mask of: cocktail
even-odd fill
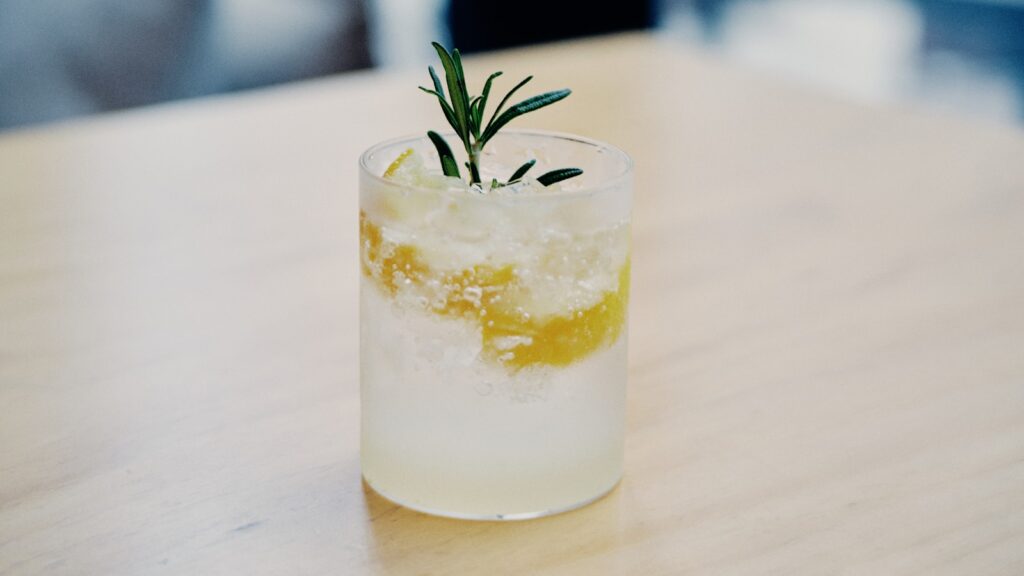
[[[374,146],[362,156],[360,189],[362,466],[364,478],[377,492],[405,506],[440,515],[481,519],[531,518],[577,507],[609,491],[621,478],[627,369],[626,326],[630,271],[631,160],[620,150],[588,139],[539,131],[494,132],[476,151],[471,137],[464,154],[452,152],[446,141],[463,137],[458,129],[453,134],[399,139]],[[531,179],[527,174],[534,167],[573,165]],[[450,165],[464,159],[469,182],[452,174]]]

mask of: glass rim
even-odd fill
[[[497,134],[497,137],[508,135],[519,135],[549,138],[590,146],[613,154],[620,159],[622,168],[613,175],[594,184],[572,189],[543,194],[503,195],[477,194],[468,197],[505,202],[510,201],[517,202],[542,201],[595,195],[601,192],[618,187],[633,176],[634,161],[628,154],[616,146],[594,139],[574,134],[538,129],[507,129]],[[444,189],[412,185],[393,181],[371,171],[369,164],[370,158],[378,152],[388,147],[404,142],[428,140],[426,136],[408,134],[379,142],[371,146],[360,155],[359,164],[361,173],[379,184],[390,188],[406,190],[418,190],[432,193],[459,194],[462,199],[466,197],[459,191],[448,188]],[[445,137],[456,136],[452,130],[440,133]]]

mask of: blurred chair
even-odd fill
[[[253,87],[370,66],[364,0],[0,0],[0,129],[170,100]]]

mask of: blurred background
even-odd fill
[[[514,3],[453,0],[0,0],[0,130],[192,97],[243,90],[360,69],[421,67],[434,59],[428,41],[438,39],[467,53],[629,30],[648,30],[665,38],[705,49],[727,60],[862,102],[924,106],[947,113],[1018,126],[1024,121],[1024,0],[635,0],[608,4],[577,0],[518,0]]]

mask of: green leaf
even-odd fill
[[[517,181],[523,177],[536,163],[536,159],[531,159],[518,168],[511,176],[508,181],[510,183]]]
[[[510,121],[519,116],[536,110],[561,100],[571,94],[571,90],[566,89],[549,92],[529,98],[511,107],[497,118],[490,123],[482,136],[481,140],[485,142],[491,138],[494,134]]]
[[[533,76],[528,76],[511,89],[500,102],[498,106],[493,113],[488,123],[488,130],[498,116],[504,106],[513,94],[520,88],[532,80]]]
[[[434,89],[442,100],[445,100],[445,93],[441,82],[433,66],[428,66],[428,70],[431,77],[433,83]]]
[[[478,96],[471,99],[469,108],[470,112],[469,116],[470,120],[470,127],[473,134],[476,139],[479,140],[481,127],[480,124],[480,105],[481,97]]]
[[[420,86],[419,89],[427,93],[437,97],[447,119],[450,125],[458,132],[458,125],[454,116],[454,112],[451,107],[441,94],[436,91]]]
[[[481,102],[478,109],[481,120],[486,107],[487,102],[492,85],[494,79],[502,75],[502,71],[498,71],[489,76],[484,85],[481,97]]]
[[[442,136],[433,131],[428,131],[427,134],[438,152],[442,166],[443,173],[447,176],[461,178],[459,170],[453,154],[449,146]]]
[[[550,171],[537,178],[537,181],[543,185],[546,186],[574,177],[581,175],[583,171],[577,168],[563,168]]]
[[[444,97],[435,91],[421,86],[419,88],[425,92],[437,96],[437,101],[440,102],[441,109],[444,113],[444,116],[458,133],[459,130],[459,126],[455,119],[455,113],[452,109],[452,105],[448,104]]]
[[[472,110],[468,89],[462,64],[460,51],[454,48],[451,52],[453,63],[457,74],[458,96],[464,106],[466,111],[466,125],[467,129],[464,136],[463,141],[467,154],[471,149],[470,136],[471,132],[478,137],[479,128],[474,129],[473,125]]]
[[[468,101],[464,86],[464,80],[460,81],[459,70],[462,66],[457,67],[452,55],[439,43],[433,42],[432,44],[440,58],[445,74],[455,118],[457,122],[456,131],[465,144],[468,139]]]
[[[465,84],[465,75],[461,60],[461,52],[457,49],[453,49],[451,52],[452,59],[456,70],[458,79],[462,81],[463,85],[462,88],[463,88],[462,92],[468,95],[468,89]]]

